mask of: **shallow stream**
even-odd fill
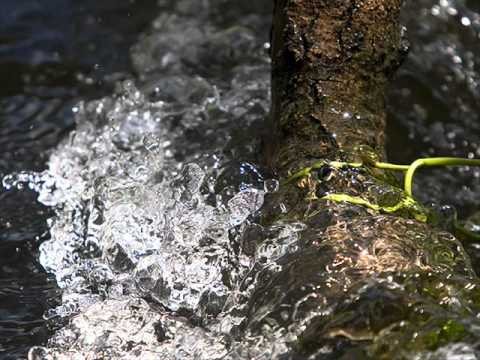
[[[248,359],[288,359],[288,345],[299,330],[303,303],[308,304],[307,296],[278,315],[288,331],[271,331],[269,337],[243,331],[266,319],[270,309],[253,308],[254,299],[282,269],[282,259],[298,255],[304,223],[276,223],[268,228],[256,223],[266,195],[278,190],[278,181],[260,165],[259,139],[270,105],[269,33],[271,17],[271,1],[202,0],[110,1],[50,1],[48,6],[32,0],[6,1],[6,15],[0,15],[0,77],[5,85],[0,92],[0,175],[4,180],[0,197],[0,353],[4,359],[16,359],[29,353],[30,359]],[[480,157],[480,8],[475,0],[418,0],[408,3],[403,14],[411,43],[411,52],[389,92],[389,159],[404,163],[422,156]],[[432,203],[450,217],[455,209],[462,219],[474,214],[480,202],[480,169],[426,170],[416,180],[415,194],[425,203]],[[421,359],[477,359],[479,346],[447,342],[437,349],[414,356]],[[325,346],[316,359],[336,359],[341,350]],[[474,264],[480,263],[480,246],[467,245]],[[478,324],[465,316],[464,323],[480,339]],[[372,300],[386,301],[380,293]]]

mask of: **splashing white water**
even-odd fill
[[[260,169],[248,162],[239,163],[238,159],[255,159],[256,140],[251,134],[266,115],[269,107],[269,64],[262,42],[254,33],[255,28],[269,22],[259,15],[243,14],[243,26],[219,27],[205,8],[198,17],[191,13],[196,6],[183,3],[177,7],[177,14],[164,13],[154,23],[151,35],[145,35],[133,49],[132,57],[142,79],[137,86],[131,81],[122,82],[113,96],[76,106],[77,128],[50,157],[48,170],[41,174],[18,174],[3,180],[7,186],[31,185],[39,192],[39,201],[56,209],[56,215],[51,221],[51,238],[40,246],[40,260],[46,270],[54,274],[63,293],[62,305],[49,311],[47,315],[52,319],[72,319],[69,325],[59,330],[49,343],[49,349],[33,348],[29,358],[85,358],[102,355],[112,358],[218,359],[227,355],[220,325],[243,318],[220,316],[239,281],[252,265],[252,259],[238,253],[238,241],[246,225],[262,206],[265,192],[264,178]],[[142,298],[148,299],[154,310]]]

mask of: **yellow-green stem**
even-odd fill
[[[423,158],[415,160],[408,168],[405,178],[404,187],[405,191],[409,197],[413,197],[413,177],[417,169],[424,166],[432,167],[435,166],[480,166],[480,159],[471,159],[448,157],[440,157],[436,158]]]
[[[388,163],[380,162],[376,162],[374,165],[374,167],[381,169],[383,169],[395,171],[408,171],[410,165],[401,165]]]

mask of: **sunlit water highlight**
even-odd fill
[[[56,211],[49,223],[51,238],[40,245],[40,263],[54,277],[62,292],[61,304],[48,310],[46,316],[58,329],[45,348],[33,348],[29,357],[33,359],[79,359],[100,357],[115,359],[288,359],[288,346],[316,314],[302,314],[302,306],[307,306],[313,293],[301,298],[293,309],[286,308],[275,321],[291,322],[289,326],[271,332],[269,337],[243,332],[246,327],[269,317],[271,308],[252,308],[251,296],[259,296],[258,288],[286,270],[281,261],[298,250],[304,223],[277,223],[267,228],[255,223],[267,193],[277,191],[278,181],[258,165],[259,136],[269,109],[270,68],[267,47],[270,12],[270,0],[242,6],[235,1],[160,1],[161,14],[130,50],[136,78],[116,83],[116,92],[102,99],[80,103],[74,106],[76,128],[50,156],[47,171],[9,174],[2,181],[6,190],[30,188],[39,194],[38,201]],[[478,156],[478,71],[476,41],[480,32],[479,9],[460,1],[416,1],[405,12],[413,38],[413,53],[393,87],[391,145],[392,156],[401,162],[422,155]],[[461,205],[465,214],[474,209],[479,192],[478,177],[470,168],[453,173],[437,173],[418,182],[424,200]],[[430,353],[416,354],[417,359],[474,359],[477,351],[470,344],[452,343]],[[335,358],[335,349],[326,346],[314,355],[321,359]],[[400,288],[401,281],[388,278],[382,281],[392,294]],[[396,143],[401,134],[409,135],[410,146]],[[456,190],[442,191],[442,186],[453,186]],[[446,111],[439,119],[439,105]],[[276,294],[271,288],[263,294]],[[333,309],[318,309],[326,314]]]

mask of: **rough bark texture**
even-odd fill
[[[264,221],[268,224],[299,220],[306,225],[296,249],[279,261],[280,270],[274,272],[266,269],[259,276],[261,285],[253,292],[248,328],[252,333],[271,334],[290,333],[293,355],[284,359],[339,359],[409,359],[425,350],[432,350],[452,341],[474,339],[461,323],[466,316],[480,310],[480,292],[468,286],[478,282],[461,244],[448,232],[414,219],[409,209],[387,214],[356,205],[322,200],[324,193],[343,193],[359,197],[379,206],[393,206],[406,196],[389,174],[366,167],[362,169],[345,168],[337,169],[325,166],[311,174],[284,185],[279,192],[269,198]],[[373,156],[382,157],[384,152],[385,103],[384,94],[387,81],[401,62],[406,52],[399,17],[402,0],[275,0],[273,39],[273,105],[270,129],[274,129],[266,141],[268,161],[284,180],[292,172],[321,159],[349,160],[365,157],[365,145],[373,151]],[[295,309],[294,318],[289,318],[287,309]]]
[[[272,40],[273,48],[272,54],[273,66],[272,86],[273,94],[272,123],[269,129],[273,129],[268,151],[269,163],[281,171],[299,166],[299,161],[322,158],[334,151],[351,149],[358,145],[368,145],[383,155],[384,143],[385,112],[384,97],[387,80],[401,62],[406,51],[398,18],[402,0],[275,0]]]

